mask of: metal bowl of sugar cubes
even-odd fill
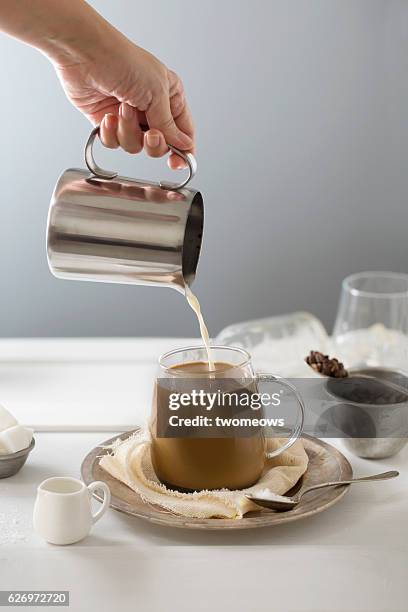
[[[33,437],[33,430],[19,424],[12,414],[2,406],[0,404],[0,478],[6,478],[14,475],[22,468],[26,461],[29,454],[35,445],[35,441]]]

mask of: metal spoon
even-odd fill
[[[296,507],[304,495],[312,491],[328,487],[337,486],[349,485],[357,482],[361,482],[392,479],[400,475],[398,471],[389,471],[375,475],[363,477],[345,481],[336,481],[318,484],[307,488],[291,497],[288,497],[283,500],[271,500],[260,498],[255,495],[248,494],[244,495],[251,501],[260,506],[280,512],[290,510]]]

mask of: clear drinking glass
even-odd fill
[[[344,362],[347,368],[366,367],[383,367],[408,371],[408,275],[400,273],[372,271],[354,274],[344,279],[338,311],[333,333],[333,354]]]

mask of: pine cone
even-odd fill
[[[343,364],[337,358],[329,358],[329,356],[317,351],[311,351],[309,355],[305,359],[306,363],[317,372],[323,375],[335,378],[343,378],[348,376],[348,373]]]

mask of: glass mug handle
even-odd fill
[[[256,373],[256,378],[257,382],[279,382],[280,385],[289,389],[294,393],[300,408],[299,413],[299,417],[295,426],[287,442],[281,447],[273,451],[265,453],[268,459],[269,459],[279,455],[292,446],[302,433],[305,416],[305,406],[302,398],[294,385],[283,379],[278,376],[267,374]]]

